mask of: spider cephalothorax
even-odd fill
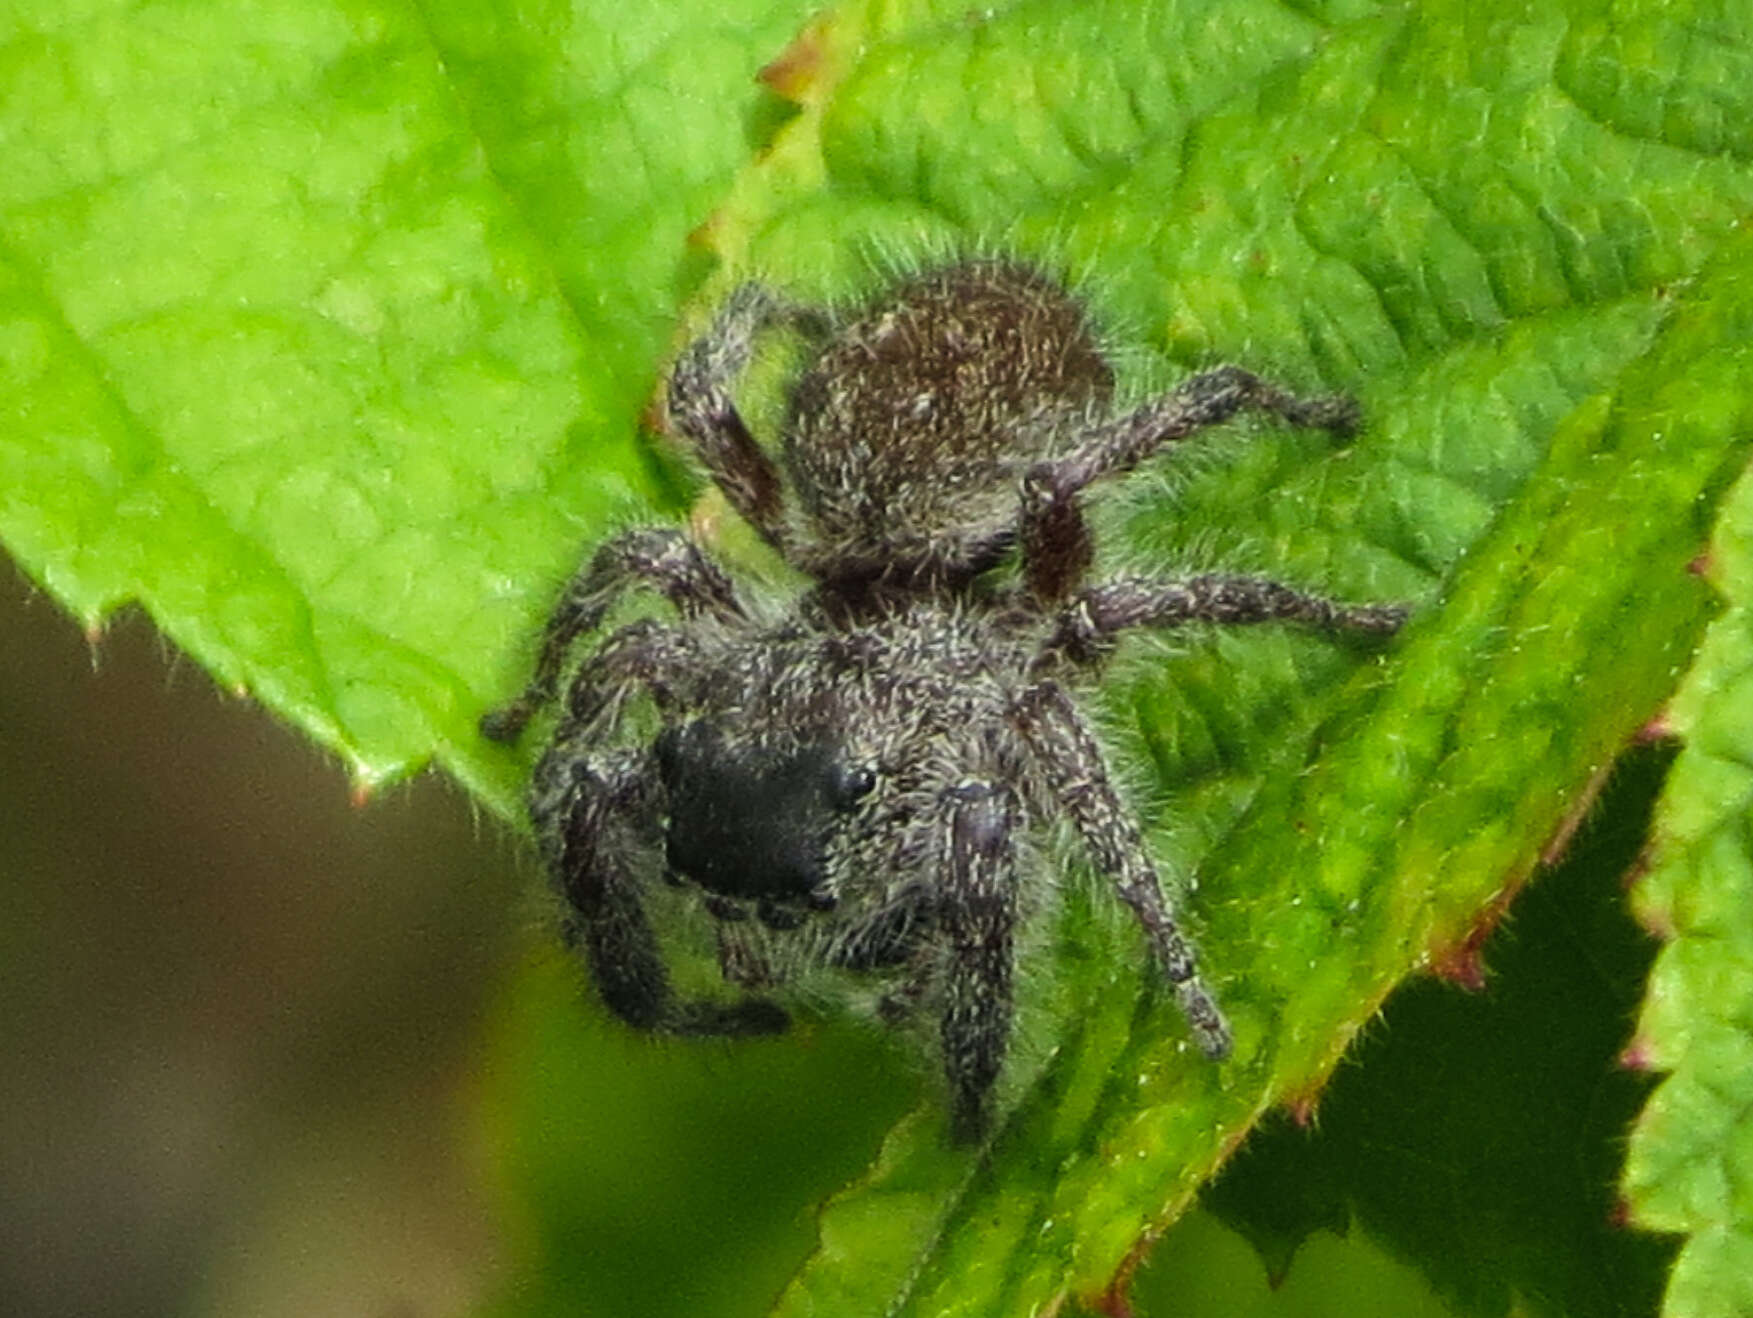
[[[1126,629],[1279,620],[1386,635],[1404,619],[1401,606],[1340,604],[1260,578],[1215,574],[1085,581],[1093,551],[1079,496],[1094,480],[1126,473],[1162,446],[1252,407],[1300,425],[1348,432],[1357,417],[1348,399],[1295,397],[1236,367],[1220,367],[1126,413],[1111,412],[1113,373],[1079,302],[1042,272],[1008,260],[964,260],[911,277],[849,314],[797,307],[758,283],[741,286],[674,365],[665,397],[670,425],[689,441],[736,511],[813,583],[779,617],[752,608],[727,575],[678,529],[640,528],[608,540],[568,587],[548,626],[535,678],[520,699],[482,721],[486,735],[509,741],[555,692],[569,648],[630,588],[658,590],[677,608],[679,622],[635,621],[601,639],[573,676],[552,742],[534,774],[530,815],[603,1001],[632,1025],[673,1033],[752,1034],[784,1029],[787,1013],[757,992],[813,965],[874,979],[887,1017],[934,1011],[957,1139],[981,1137],[1010,1036],[1017,933],[1050,891],[1026,839],[1063,817],[1136,917],[1202,1051],[1223,1058],[1231,1036],[1161,888],[1133,812],[1113,786],[1098,739],[1074,700]],[[720,970],[744,995],[731,1000],[685,998],[672,989],[643,899],[652,872],[690,890],[718,924]],[[778,462],[751,435],[730,395],[763,331],[784,326],[807,338],[814,353],[791,386]],[[655,712],[656,735],[628,712],[641,695]],[[991,572],[1014,551],[1015,576]]]

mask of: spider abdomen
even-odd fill
[[[932,270],[908,282],[842,329],[796,383],[784,448],[786,467],[827,555],[882,566],[984,567],[991,542],[1014,517],[1017,482],[1028,463],[1042,454],[1056,414],[1079,415],[1108,402],[1115,380],[1082,307],[1065,290],[1030,267],[986,260]]]

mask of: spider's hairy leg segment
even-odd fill
[[[943,1055],[952,1095],[951,1134],[958,1143],[972,1142],[984,1135],[990,1119],[990,1097],[1007,1049],[1013,1012],[1014,928],[1016,917],[1015,841],[1017,809],[1004,792],[986,783],[960,785],[948,794],[947,862],[939,902],[939,920],[950,951],[941,1024]]]
[[[672,426],[688,439],[734,509],[778,551],[785,552],[784,488],[777,466],[755,441],[731,397],[732,384],[749,366],[761,331],[778,324],[792,323],[807,333],[821,333],[826,324],[821,314],[786,301],[761,284],[750,282],[733,291],[706,331],[685,349],[674,366],[667,388],[666,407]]]
[[[1314,595],[1268,579],[1220,574],[1206,574],[1175,580],[1141,578],[1112,581],[1086,589],[1061,611],[1042,657],[1064,656],[1080,662],[1100,657],[1103,642],[1127,630],[1140,627],[1168,627],[1196,620],[1228,625],[1293,620],[1326,630],[1391,635],[1404,623],[1410,608],[1402,604],[1349,604]]]
[[[600,547],[588,563],[569,582],[547,624],[533,679],[517,699],[482,716],[479,729],[486,738],[504,743],[515,742],[534,713],[551,700],[570,647],[579,636],[598,627],[607,612],[627,590],[643,586],[660,590],[686,617],[713,616],[729,619],[742,617],[742,608],[729,577],[680,531],[673,528],[638,528],[615,536]]]
[[[1082,580],[1094,557],[1093,538],[1079,504],[1076,490],[1057,463],[1047,462],[1035,464],[1023,481],[1020,537],[1023,571],[1028,590],[1041,605],[1065,600]]]
[[[1170,392],[1098,427],[1092,437],[1054,464],[1061,469],[1060,478],[1068,489],[1078,489],[1103,476],[1128,472],[1163,445],[1227,421],[1245,410],[1268,411],[1299,427],[1325,429],[1342,437],[1356,432],[1361,416],[1355,400],[1343,395],[1304,397],[1292,394],[1237,366],[1223,366],[1191,378]]]
[[[1227,1056],[1233,1046],[1228,1024],[1197,972],[1195,951],[1170,912],[1139,828],[1112,783],[1098,742],[1060,684],[1046,679],[1024,689],[1015,700],[1013,718],[1039,762],[1049,784],[1098,867],[1114,881],[1119,896],[1131,907],[1152,945],[1155,956],[1202,1051],[1215,1061]]]
[[[547,847],[550,870],[567,908],[564,930],[568,944],[582,951],[604,1005],[627,1024],[649,1031],[693,1035],[739,1035],[780,1033],[790,1023],[783,1009],[760,998],[727,1005],[675,999],[656,938],[639,897],[636,880],[617,860],[637,852],[639,841],[655,829],[654,772],[645,753],[623,752],[599,763],[570,744],[558,743],[537,767],[531,799],[532,818]]]
[[[674,708],[698,678],[702,662],[697,645],[687,632],[642,618],[614,632],[596,653],[577,670],[566,696],[566,724],[576,734],[614,726],[628,699],[641,690],[649,692],[660,708]]]
[[[549,870],[566,905],[563,928],[568,944],[583,951],[605,1005],[617,1016],[638,1028],[657,1029],[671,1010],[671,990],[655,936],[629,876],[617,871],[608,858],[646,831],[644,816],[650,812],[650,776],[635,753],[622,752],[599,764],[569,744],[557,743],[539,763],[532,784],[531,815],[544,844]]]
[[[773,969],[766,959],[752,946],[740,925],[720,921],[716,934],[716,955],[721,975],[725,982],[746,989],[767,988],[775,982]]]
[[[828,955],[829,964],[856,971],[867,971],[895,967],[917,958],[931,927],[933,902],[923,886],[914,886],[903,890],[891,901],[851,928],[837,940]],[[923,985],[915,978],[900,995],[902,999],[916,998]]]

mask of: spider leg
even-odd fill
[[[667,414],[673,427],[688,439],[735,510],[782,556],[788,551],[784,521],[784,488],[775,462],[758,446],[732,399],[729,389],[751,362],[756,341],[763,330],[787,322],[810,334],[821,335],[828,325],[824,314],[789,302],[759,283],[745,283],[730,295],[706,331],[683,351],[670,375],[666,400]]]
[[[649,848],[658,830],[656,772],[651,753],[634,749],[597,757],[582,754],[573,740],[563,737],[538,765],[532,789],[531,811],[538,835],[545,840],[545,859],[567,909],[563,929],[568,945],[582,951],[604,1005],[627,1024],[647,1031],[694,1035],[750,1035],[782,1032],[789,1018],[779,1006],[758,997],[731,1004],[678,999],[674,994],[631,870],[631,859]]]
[[[742,925],[720,921],[716,930],[717,957],[721,976],[726,982],[745,989],[756,989],[769,987],[776,982],[773,968],[748,939]]]
[[[605,1004],[626,1023],[654,1030],[667,1015],[671,993],[654,934],[630,878],[612,860],[613,855],[637,855],[654,808],[652,776],[635,751],[596,761],[577,758],[574,746],[560,742],[539,762],[532,784],[531,811],[552,877],[567,906],[562,927],[567,945],[584,952]]]
[[[1245,409],[1266,410],[1297,426],[1323,428],[1349,435],[1359,423],[1355,401],[1342,396],[1305,398],[1293,395],[1236,366],[1224,366],[1191,378],[1172,391],[1098,427],[1068,455],[1036,463],[1025,476],[1020,514],[1020,536],[1025,584],[1038,601],[1049,604],[1064,599],[1081,579],[1091,560],[1091,537],[1076,498],[1079,491],[1100,477],[1130,471],[1162,445],[1226,421]]]
[[[1231,419],[1245,409],[1272,412],[1294,426],[1326,429],[1342,436],[1354,433],[1360,419],[1355,401],[1341,394],[1309,398],[1294,395],[1241,368],[1224,366],[1196,375],[1168,393],[1102,425],[1071,454],[1045,464],[1056,468],[1061,483],[1075,491],[1103,476],[1128,472],[1162,445]]]
[[[1019,535],[1024,585],[1039,605],[1052,605],[1066,598],[1082,580],[1093,559],[1093,537],[1080,505],[1071,474],[1052,461],[1036,464],[1024,477]]]
[[[650,694],[660,709],[670,711],[681,707],[700,677],[702,661],[697,643],[686,633],[651,619],[640,619],[615,631],[577,672],[566,694],[562,730],[568,743],[590,744],[618,722],[628,700],[642,690]]]
[[[1215,1061],[1227,1057],[1233,1045],[1229,1027],[1208,989],[1197,973],[1195,949],[1181,931],[1166,901],[1137,823],[1113,786],[1098,742],[1062,688],[1055,681],[1042,680],[1021,691],[1013,705],[1013,718],[1044,773],[1047,782],[1099,868],[1107,874],[1146,932],[1157,960],[1202,1051]]]
[[[515,742],[534,713],[552,698],[570,646],[581,635],[598,627],[608,610],[630,589],[643,586],[661,591],[686,617],[713,616],[729,620],[745,616],[728,575],[679,531],[672,528],[640,528],[625,532],[604,543],[569,583],[547,624],[534,676],[519,698],[484,715],[479,724],[483,736],[504,743]]]
[[[991,1118],[991,1094],[1007,1050],[1013,1014],[1014,926],[1016,920],[1015,831],[1018,822],[1014,803],[1002,790],[985,783],[968,783],[950,791],[938,917],[940,937],[949,947],[943,983],[943,1009],[940,1028],[944,1064],[951,1091],[951,1134],[956,1143],[972,1143],[984,1136]]]
[[[830,965],[858,972],[890,969],[917,961],[930,931],[932,919],[931,901],[923,885],[908,887],[893,900],[847,929],[827,950],[825,960]]]
[[[648,748],[600,750],[628,701],[640,691],[649,692],[660,709],[674,709],[702,673],[698,645],[684,632],[646,619],[619,628],[578,671],[566,696],[566,710],[551,746],[538,762],[531,780],[529,811],[549,874],[565,904],[564,933],[568,944],[582,952],[605,1005],[628,1024],[650,1031],[684,1034],[756,1034],[782,1031],[789,1021],[783,1009],[756,997],[730,1005],[676,999],[640,896],[639,860],[661,848],[663,791],[655,752]]]
[[[1104,643],[1126,630],[1139,627],[1169,627],[1196,620],[1232,625],[1274,621],[1298,621],[1326,631],[1348,631],[1390,636],[1402,625],[1410,611],[1406,604],[1345,604],[1267,579],[1219,574],[1205,574],[1177,580],[1123,579],[1087,588],[1059,611],[1054,628],[1034,663],[1039,672],[1063,658],[1080,663],[1094,662],[1105,652]]]

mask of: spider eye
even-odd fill
[[[875,770],[868,765],[840,765],[834,770],[830,785],[832,804],[838,809],[848,809],[872,790],[876,782]]]

